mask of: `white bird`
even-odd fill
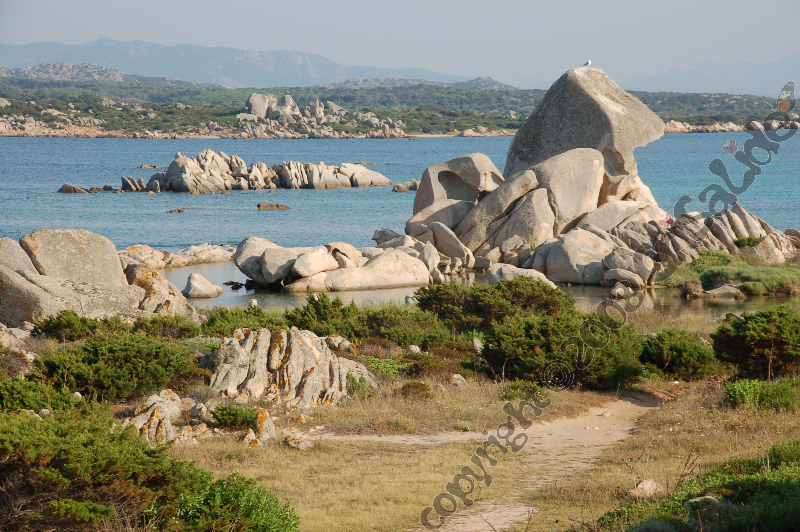
[[[592,61],[590,60],[586,62],[583,66],[583,67],[587,67],[591,65],[592,63]]]

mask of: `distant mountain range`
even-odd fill
[[[0,45],[0,66],[13,69],[46,63],[68,62],[74,64],[90,63],[134,75],[184,80],[196,83],[212,84],[235,88],[244,87],[304,86],[343,82],[352,78],[399,78],[422,79],[448,83],[468,81],[467,77],[442,74],[424,69],[390,69],[365,66],[343,66],[318,55],[292,51],[273,51],[265,52],[238,50],[226,47],[205,47],[193,45],[168,46],[140,41],[122,42],[102,38],[95,41],[78,45],[69,45],[52,42],[40,42],[23,45]]]
[[[800,84],[800,53],[796,53],[769,64],[739,63],[728,65],[713,63],[699,63],[695,69],[685,70],[674,68],[666,73],[632,78],[619,84],[627,90],[671,92],[750,94],[776,98],[784,84],[790,80]]]
[[[0,77],[7,77],[37,79],[46,79],[76,81],[139,82],[141,83],[174,85],[188,87],[217,87],[214,85],[210,85],[170,79],[163,77],[149,77],[123,73],[117,70],[90,63],[85,63],[77,65],[66,62],[58,62],[56,63],[45,63],[35,66],[29,66],[13,69],[0,67]]]

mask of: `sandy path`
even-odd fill
[[[514,493],[496,501],[491,500],[491,490],[486,491],[487,499],[478,502],[468,510],[462,509],[450,518],[440,532],[494,532],[522,522],[520,529],[525,529],[524,524],[535,509],[524,505],[524,495],[546,483],[569,478],[576,471],[590,466],[606,448],[629,435],[636,426],[639,418],[659,405],[658,399],[644,394],[629,394],[601,407],[591,408],[588,412],[573,418],[562,418],[549,422],[535,423],[525,432],[529,437],[527,445],[521,452],[523,465],[515,479],[503,479],[515,483]],[[345,436],[321,435],[321,439],[382,441],[412,445],[435,445],[445,443],[484,439],[480,433],[447,432],[428,436],[400,435],[382,436]]]

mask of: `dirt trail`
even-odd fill
[[[659,405],[659,400],[653,396],[642,394],[629,394],[601,407],[591,408],[588,412],[573,418],[562,418],[549,422],[535,423],[525,432],[529,438],[526,447],[520,451],[524,466],[515,480],[516,486],[513,494],[497,501],[490,500],[478,501],[468,510],[462,509],[450,518],[440,532],[488,532],[504,530],[515,524],[524,523],[535,509],[524,505],[524,495],[546,483],[568,478],[578,470],[589,467],[606,448],[629,435],[636,426],[639,418]],[[383,441],[411,445],[434,445],[453,442],[485,439],[480,433],[447,432],[428,436],[400,435],[382,436],[343,436],[323,435],[322,439]]]

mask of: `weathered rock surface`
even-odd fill
[[[191,273],[188,278],[186,286],[182,292],[183,295],[188,298],[212,298],[217,297],[223,294],[223,289],[219,286],[214,285],[201,275],[197,273]]]
[[[506,178],[550,158],[576,148],[591,148],[603,153],[608,173],[614,175],[637,175],[637,169],[633,154],[634,148],[646,145],[662,136],[664,132],[664,122],[641,102],[622,89],[600,69],[584,67],[570,70],[551,86],[544,98],[515,136],[508,153],[504,174]]]
[[[0,264],[14,271],[24,270],[33,273],[37,273],[36,269],[28,256],[16,240],[8,238],[0,238]]]
[[[42,275],[67,279],[76,282],[89,283],[108,288],[128,286],[114,244],[103,236],[83,230],[71,229],[39,230],[20,238],[20,245],[30,258],[37,271]]]
[[[330,349],[325,338],[320,338],[310,332],[294,329],[280,330],[272,334],[266,329],[258,330],[238,329],[232,338],[227,338],[215,355],[215,371],[210,384],[216,391],[229,397],[245,396],[252,401],[266,395],[270,399],[288,406],[311,407],[318,404],[336,403],[348,394],[346,376],[350,368],[358,368],[359,375],[354,375],[357,379],[368,373],[364,367],[352,361],[342,364],[339,357]]]
[[[560,283],[583,284],[600,284],[603,279],[602,261],[612,250],[611,246],[604,240],[590,232],[577,228],[559,237],[557,241],[550,249],[546,259],[546,275],[548,279]]]
[[[262,275],[262,258],[266,249],[285,249],[268,240],[260,237],[248,237],[239,244],[234,255],[234,263],[246,276],[264,286],[275,281],[269,281]]]
[[[509,264],[497,264],[490,267],[487,271],[487,279],[490,284],[496,284],[502,280],[511,280],[517,277],[523,276],[532,277],[543,282],[552,288],[556,288],[556,285],[543,274],[533,269],[525,269],[513,266]]]
[[[363,290],[410,287],[428,285],[429,273],[425,263],[398,249],[389,250],[374,258],[361,267],[340,269],[319,273],[310,277],[301,279],[287,286],[284,291],[293,292],[300,292],[311,291],[315,292]]]
[[[503,176],[486,154],[472,153],[429,168],[424,173],[414,203],[414,214],[437,203],[447,200],[455,200],[473,202],[498,187],[503,181]]]

